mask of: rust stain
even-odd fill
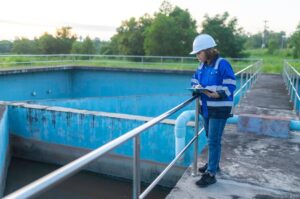
[[[56,112],[52,111],[51,112],[51,121],[54,128],[55,128],[56,124]]]
[[[32,111],[32,109],[28,108],[27,116],[25,117],[27,117],[27,121],[28,121],[30,128],[32,126],[34,118],[33,120]]]
[[[93,129],[95,126],[95,115],[92,115],[91,125],[90,125]]]
[[[71,125],[71,121],[72,113],[68,112],[66,114],[67,126],[70,126]]]
[[[2,118],[5,110],[5,107],[4,106],[0,106],[0,118]]]

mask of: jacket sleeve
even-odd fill
[[[222,60],[220,63],[219,67],[220,71],[220,74],[222,78],[222,90],[218,91],[218,92],[221,97],[221,99],[224,99],[234,95],[234,92],[236,88],[236,78],[234,74],[234,72],[230,64],[227,60]]]
[[[196,70],[196,71],[193,75],[191,79],[191,86],[197,85],[200,84],[199,81],[198,76],[199,70]]]

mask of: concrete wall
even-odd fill
[[[71,77],[69,72],[65,70],[60,71],[42,71],[36,72],[32,71],[26,72],[19,72],[7,74],[3,72],[0,73],[0,100],[7,101],[33,100],[41,99],[56,98],[66,98],[70,97],[71,87]]]
[[[13,154],[16,156],[34,160],[57,164],[65,164],[84,154],[105,144],[112,140],[150,120],[152,118],[132,115],[87,111],[38,105],[30,105],[23,103],[15,103],[9,107],[9,122],[11,126],[10,131],[13,138]],[[170,163],[175,156],[174,120],[166,120],[161,123],[153,127],[141,134],[141,156],[142,164],[141,169],[143,182],[150,182],[165,168],[166,164]],[[133,146],[132,139],[114,150],[104,157],[87,167],[87,169],[93,171],[117,177],[132,179],[132,162]],[[184,170],[184,167],[190,165],[193,154],[193,146],[186,153],[182,160],[166,177],[161,183],[161,185],[168,186],[173,186]],[[190,140],[193,135],[193,128],[188,126],[186,143]],[[205,140],[204,135],[199,140],[199,150],[203,149],[205,145]]]
[[[81,97],[102,96],[114,96],[137,95],[145,94],[178,93],[188,93],[187,89],[190,85],[190,80],[193,72],[186,73],[182,72],[182,73],[177,72],[177,73],[171,71],[167,72],[161,71],[148,71],[144,70],[134,71],[136,70],[128,71],[103,71],[95,70],[91,71],[87,70],[74,70],[72,74],[73,74],[73,86],[72,95],[77,98]]]
[[[143,95],[121,96],[99,97],[90,98],[72,99],[65,99],[47,100],[33,101],[29,103],[37,103],[42,105],[51,106],[57,106],[62,107],[79,109],[83,110],[98,111],[129,114],[136,115],[153,117],[159,115],[168,110],[176,106],[189,98],[192,94],[159,94]],[[171,118],[176,119],[181,112],[185,110],[193,110],[195,107],[195,103],[190,103],[187,107],[170,117]]]
[[[75,110],[64,108],[50,107],[38,105],[29,105],[21,104],[17,106],[10,106],[9,111],[9,122],[11,126],[10,130],[12,134],[26,138],[37,140],[49,143],[61,144],[63,145],[88,149],[94,149],[105,144],[151,119],[152,118],[131,115],[86,111]],[[168,163],[175,157],[175,148],[174,121],[167,121],[157,125],[142,133],[141,138],[141,159],[148,160],[164,163]],[[114,150],[112,153],[132,157],[132,139]],[[184,165],[189,165],[192,157],[192,149],[186,153]],[[187,141],[193,136],[193,128],[189,126],[187,133]]]
[[[70,67],[63,68],[65,67],[57,68],[32,69],[14,70],[0,71],[0,100],[7,101],[37,100],[44,99],[69,98],[95,97],[100,96],[113,96],[136,95],[168,93],[184,93],[188,94],[186,88],[190,86],[190,79],[193,72],[179,71],[167,71],[132,69],[122,69],[91,67],[76,68]]]
[[[13,135],[11,137],[14,157],[24,158],[25,159],[54,164],[59,165],[64,165],[78,158],[91,151],[91,150],[82,148],[74,147],[58,144],[53,144],[25,138]],[[94,172],[106,175],[115,178],[120,178],[129,180],[133,180],[133,159],[130,157],[121,155],[113,154],[107,154],[97,159],[85,167],[84,166],[84,170],[88,170]],[[140,168],[141,172],[141,179],[143,182],[150,183],[162,172],[167,165],[156,162],[144,160],[141,160]],[[186,168],[181,166],[175,165],[160,182],[159,184],[166,187],[173,187],[182,175]]]
[[[8,119],[7,108],[4,106],[0,105],[0,197],[4,196],[3,195],[4,190],[5,186],[7,171],[9,163],[10,158],[9,156],[10,152],[9,145],[9,140],[8,123]]]
[[[39,100],[43,99],[78,98],[92,97],[140,95],[165,94],[185,94],[189,95],[190,93],[186,88],[190,87],[190,81],[193,71],[160,70],[142,69],[127,69],[88,67],[58,67],[54,68],[33,68],[29,69],[0,71],[0,100],[7,101]],[[239,87],[239,80],[236,85]]]

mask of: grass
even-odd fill
[[[293,59],[291,55],[292,54],[291,50],[287,49],[279,50],[275,51],[274,54],[270,55],[267,50],[268,49],[253,49],[255,50],[250,50],[244,51],[252,58],[262,59],[263,61],[262,72],[267,73],[278,73],[276,74],[282,73],[284,62],[285,59]],[[300,66],[299,62],[295,62],[291,61],[292,62],[288,62],[293,66],[299,71],[300,67]]]
[[[86,66],[109,67],[113,67],[153,69],[161,69],[184,70],[195,70],[198,64],[196,59],[177,58],[167,57],[133,57],[105,57],[75,56],[54,56],[49,57],[45,56],[41,57],[32,56],[26,57],[23,56],[5,57],[0,56],[0,68],[10,68],[42,66],[56,66],[61,65],[65,66],[69,65],[74,66]],[[286,49],[282,50],[278,50],[271,55],[268,53],[267,49],[255,49],[245,51],[245,53],[249,54],[249,58],[256,59],[262,59],[263,61],[262,72],[267,73],[276,73],[278,74],[282,72],[283,65],[284,59],[292,59],[291,55],[291,51]],[[232,65],[235,72],[236,72],[253,63],[253,61],[241,60],[237,61],[229,59]],[[300,72],[300,62],[290,61],[289,63],[293,66]]]
[[[184,60],[176,58],[145,58],[142,60],[139,58],[123,58],[121,57],[117,59],[113,58],[104,58],[100,57],[88,58],[86,56],[84,61],[81,56],[81,58],[71,57],[65,56],[67,57],[17,57],[0,57],[0,68],[12,68],[43,66],[86,66],[109,67],[134,68],[151,69],[161,69],[184,70],[194,70],[198,67],[198,63],[196,59],[184,59]],[[231,62],[235,71],[238,71],[254,62],[247,60],[239,61],[231,60]]]

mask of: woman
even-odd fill
[[[195,39],[193,43],[193,51],[189,54],[196,54],[200,64],[191,81],[192,87],[202,87],[206,89],[200,93],[199,99],[201,107],[200,111],[203,119],[204,128],[208,139],[208,163],[199,169],[199,172],[203,173],[200,179],[195,183],[200,187],[205,187],[216,182],[215,176],[219,168],[219,164],[221,155],[221,141],[223,132],[227,118],[231,116],[231,112],[233,104],[233,99],[234,91],[236,88],[236,82],[234,72],[229,62],[223,58],[220,57],[216,48],[216,44],[213,38],[207,34],[200,34]]]

